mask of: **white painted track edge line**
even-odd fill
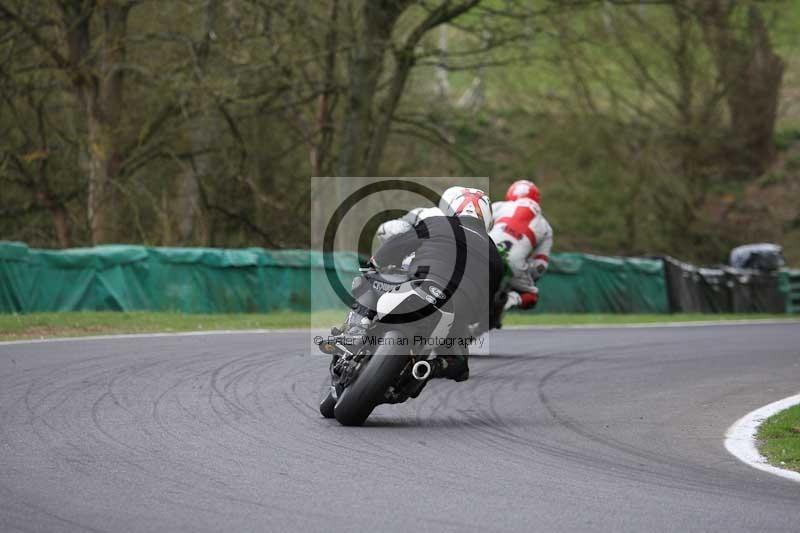
[[[134,333],[84,336],[25,339],[6,341],[0,341],[0,346],[11,345],[41,343],[103,340],[149,338],[184,336],[284,333],[305,333],[325,331],[321,329],[297,328],[266,328],[264,329],[242,329],[168,332]],[[763,325],[800,324],[800,319],[789,318],[785,319],[762,319],[703,321],[638,323],[628,324],[585,324],[553,325],[518,325],[504,326],[503,329],[515,331],[524,330],[581,329],[650,328],[701,327]]]
[[[255,329],[221,330],[189,331],[116,334],[85,336],[59,337],[35,339],[24,339],[8,341],[0,341],[0,346],[9,345],[60,342],[93,341],[98,340],[132,339],[170,337],[217,335],[244,334],[294,333],[317,331],[306,328],[275,328],[273,329]]]
[[[526,330],[563,329],[603,329],[626,328],[660,328],[693,327],[732,326],[765,325],[770,325],[793,324],[800,325],[800,318],[789,318],[785,319],[743,319],[694,321],[656,322],[647,323],[613,324],[574,324],[552,325],[515,325],[503,326],[503,329],[514,330]]]
[[[632,324],[557,324],[549,325],[543,324],[539,325],[503,326],[503,329],[513,330],[540,329],[604,329],[627,328],[702,328],[714,326],[768,326],[778,324],[793,324],[800,325],[800,319],[791,318],[765,319],[757,319],[748,320],[703,320],[680,322],[640,322]]]
[[[800,472],[783,469],[769,464],[764,456],[760,454],[756,445],[756,435],[759,427],[766,419],[779,412],[794,406],[800,404],[800,392],[798,394],[782,399],[759,408],[745,415],[729,427],[725,435],[725,449],[742,462],[752,467],[796,482],[800,482]]]

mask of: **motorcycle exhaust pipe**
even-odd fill
[[[430,376],[432,371],[432,367],[428,361],[423,360],[415,363],[412,368],[412,375],[415,379],[419,381],[423,381],[427,380]]]

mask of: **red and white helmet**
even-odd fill
[[[528,198],[540,204],[540,192],[537,186],[532,182],[528,180],[516,180],[509,188],[506,194],[506,201],[513,201],[522,198]]]
[[[446,190],[442,195],[438,208],[448,216],[468,216],[482,220],[488,232],[491,228],[492,220],[491,203],[487,194],[479,189],[455,186]]]

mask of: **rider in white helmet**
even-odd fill
[[[505,308],[518,307],[523,309],[535,306],[538,301],[538,289],[535,282],[547,271],[553,240],[553,230],[542,214],[539,189],[533,182],[526,180],[517,180],[508,188],[505,201],[493,203],[493,218],[494,225],[490,235],[500,250],[505,253],[507,263],[513,272],[511,286]]]
[[[447,189],[442,195],[439,204],[439,209],[447,216],[467,216],[477,218],[483,221],[487,232],[492,228],[492,208],[488,196],[480,189],[456,186]]]
[[[391,238],[410,230],[421,220],[434,216],[443,216],[444,214],[438,207],[426,208],[414,208],[402,217],[385,222],[379,226],[376,235],[380,244],[384,243]]]
[[[475,323],[487,330],[493,303],[503,275],[503,263],[497,248],[488,234],[492,221],[491,204],[487,195],[477,188],[453,187],[445,191],[439,205],[442,215],[424,218],[414,226],[414,231],[406,231],[387,241],[375,253],[372,262],[378,268],[401,265],[410,254],[415,254],[407,268],[412,279],[435,286],[429,293],[437,295],[436,305],[456,316],[449,335],[452,339],[470,338],[469,327]],[[468,350],[463,343],[455,343],[438,351],[433,377],[445,377],[459,381],[467,379],[469,372],[467,362]]]
[[[380,244],[384,243],[391,238],[411,230],[416,224],[425,219],[436,216],[445,216],[449,205],[453,199],[457,197],[464,191],[483,191],[466,187],[458,186],[454,186],[447,189],[442,195],[438,207],[423,208],[421,207],[410,210],[407,214],[399,218],[385,222],[379,226],[376,235]],[[491,227],[492,221],[489,215],[485,220],[488,225],[487,230]],[[485,212],[491,209],[491,205],[480,208]],[[488,197],[486,197],[486,204],[488,204]]]

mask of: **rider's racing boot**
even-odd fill
[[[464,355],[446,355],[444,356],[439,356],[432,360],[433,366],[431,378],[444,378],[453,380],[457,382],[461,382],[467,380],[469,376],[468,356]]]

